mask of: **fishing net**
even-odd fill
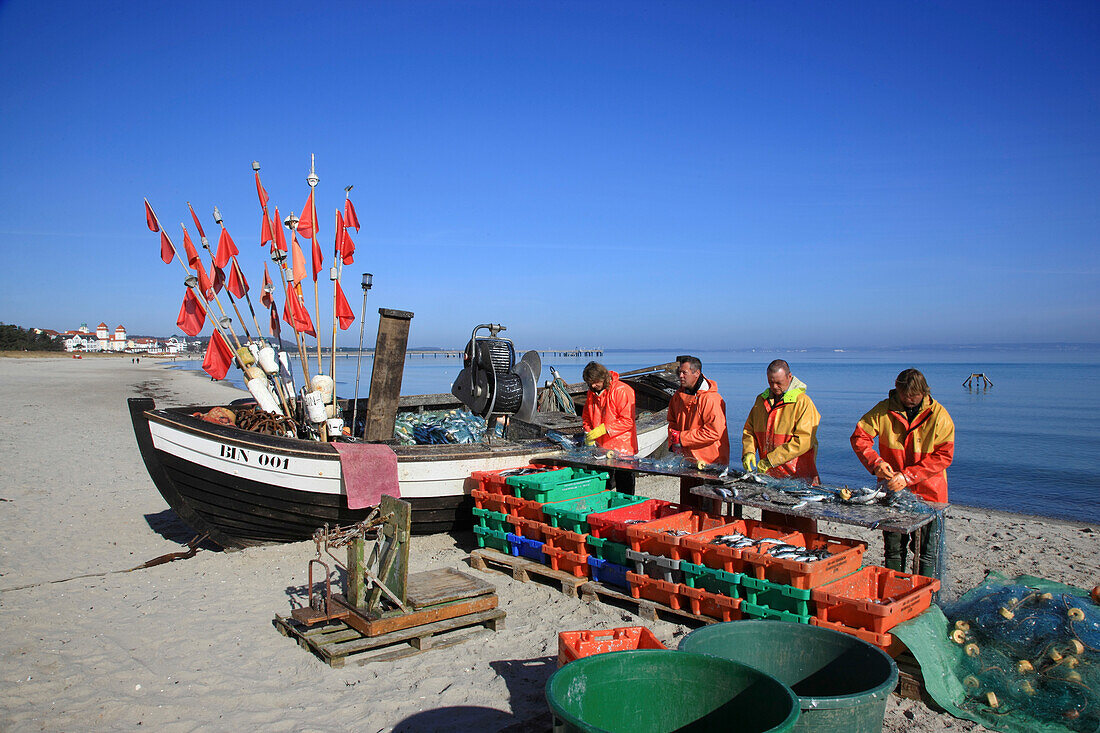
[[[399,444],[407,445],[454,444],[471,444],[483,442],[486,431],[486,420],[463,408],[447,411],[430,411],[418,413],[400,413],[395,420],[394,437]],[[498,424],[494,429],[494,436],[502,437],[502,429]]]
[[[927,688],[934,699],[952,713],[998,730],[1091,733],[1100,730],[1100,610],[1083,590],[1026,575],[1010,580],[991,572],[983,583],[940,612],[935,610],[893,629],[919,660]]]

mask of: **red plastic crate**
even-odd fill
[[[577,659],[607,652],[642,649],[667,649],[647,627],[634,626],[603,630],[589,630],[558,632],[558,667],[562,666]]]
[[[545,531],[549,526],[539,521],[511,515],[508,515],[507,520],[514,528],[514,534],[533,540],[541,542],[545,542]]]
[[[744,563],[743,572],[757,578],[802,589],[811,589],[830,583],[852,573],[860,568],[866,543],[818,534],[805,534],[801,532],[794,532],[782,538],[787,543],[813,550],[824,548],[829,550],[832,555],[824,559],[811,562],[802,562],[786,559],[779,559],[760,551],[746,549],[741,551],[741,558]]]
[[[756,520],[741,519],[682,538],[681,543],[681,552],[686,552],[687,556],[681,559],[688,559],[691,563],[729,572],[741,572],[745,569],[740,550],[723,545],[710,544],[714,538],[726,534],[741,533],[753,539],[772,538],[782,539],[790,534],[790,530],[776,525],[765,524]]]
[[[471,493],[476,508],[500,512],[506,514],[510,513],[503,494],[474,489]]]
[[[560,467],[542,466],[531,464],[525,466],[489,471],[473,471],[470,476],[477,481],[481,491],[497,494],[512,493],[511,487],[506,484],[506,480],[509,476],[520,475],[519,471],[535,473],[561,469]]]
[[[588,554],[587,542],[588,534],[582,534],[551,526],[545,526],[543,530],[546,544],[552,547],[577,554]]]
[[[504,495],[504,502],[507,509],[506,513],[544,523],[547,523],[543,510],[544,503],[525,499],[518,497]],[[571,500],[563,500],[563,502],[553,502],[556,503],[564,503]]]
[[[604,538],[627,545],[626,528],[632,523],[648,522],[666,517],[673,514],[688,511],[689,507],[658,499],[650,499],[640,503],[621,507],[603,512],[588,514],[588,521],[592,535],[598,538]]]
[[[854,636],[885,651],[888,655],[895,658],[907,649],[904,643],[890,633],[877,633],[864,629],[850,627],[838,622],[831,622],[812,617],[810,619],[811,625],[834,630]]]
[[[817,608],[816,616],[823,621],[835,621],[854,628],[862,628],[881,635],[900,623],[914,618],[929,607],[933,594],[940,589],[940,581],[929,577],[904,573],[879,566],[867,566],[849,576],[814,589],[810,595]]]
[[[629,584],[632,597],[637,598],[644,598],[666,606],[675,610],[680,610],[688,607],[688,598],[683,592],[684,585],[677,583],[672,583],[627,571],[626,577]]]
[[[742,619],[740,608],[742,600],[724,595],[709,592],[701,588],[695,588],[684,585],[681,590],[688,600],[691,612],[697,615],[703,615],[723,621],[733,621]]]
[[[588,562],[588,555],[570,552],[543,544],[543,551],[546,555],[552,568],[558,570],[569,573],[577,577],[591,577]]]
[[[728,519],[713,517],[702,511],[686,511],[642,524],[627,526],[626,532],[630,547],[636,551],[642,551],[675,559],[687,559],[688,552],[682,548],[682,541],[691,535],[726,524]],[[673,531],[687,531],[688,535],[673,535]]]

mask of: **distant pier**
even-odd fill
[[[546,356],[566,358],[603,357],[604,350],[600,347],[585,347],[587,348],[563,349],[533,349],[541,356]],[[406,351],[406,358],[460,358],[464,350],[424,349],[410,349]],[[357,356],[356,350],[338,349],[337,356]],[[363,355],[368,358],[373,356],[373,352],[369,350],[364,350]],[[331,349],[322,349],[322,355],[326,357],[330,355]]]

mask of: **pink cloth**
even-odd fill
[[[383,493],[396,498],[400,497],[396,453],[387,445],[375,444],[332,442],[340,456],[342,478],[349,509],[359,509],[377,505]]]

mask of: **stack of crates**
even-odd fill
[[[471,474],[471,478],[477,481],[478,487],[470,492],[476,506],[473,510],[474,520],[474,531],[479,547],[486,547],[515,555],[520,555],[519,547],[509,539],[512,535],[512,525],[508,522],[509,508],[506,500],[513,492],[506,482],[508,478],[535,474],[556,470],[555,467],[528,465],[524,466],[492,471],[479,471]],[[541,561],[541,545],[537,558]]]

